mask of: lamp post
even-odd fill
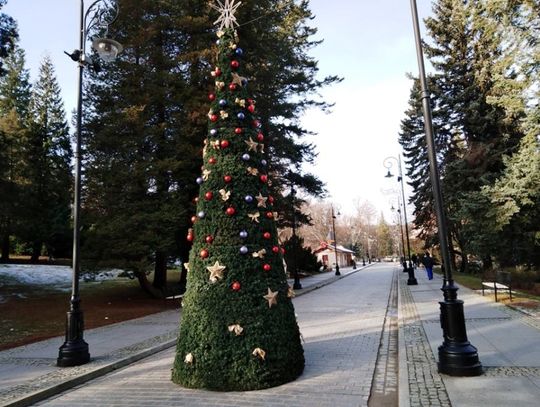
[[[337,250],[337,240],[335,226],[335,220],[336,216],[334,215],[333,204],[331,207],[332,223],[334,242],[334,247],[336,264],[336,268],[335,275],[337,276],[341,275],[340,271],[339,270],[339,264]]]
[[[392,211],[396,211],[398,215],[398,224],[400,232],[401,237],[402,259],[402,265],[404,269],[403,271],[406,272],[407,270],[406,264],[405,249],[405,243],[403,229],[401,219],[401,204],[399,196],[398,197],[398,207],[397,209],[392,206],[391,209]]]
[[[56,364],[61,367],[77,366],[87,363],[90,359],[88,344],[83,340],[84,326],[83,312],[80,306],[79,281],[80,269],[80,237],[81,153],[82,101],[83,75],[85,66],[92,61],[85,54],[88,31],[95,27],[101,27],[107,30],[108,26],[115,20],[118,14],[118,5],[107,0],[98,0],[93,2],[85,12],[84,0],[80,0],[80,17],[79,48],[68,55],[73,60],[78,63],[79,69],[76,132],[75,165],[75,177],[73,219],[74,230],[73,234],[72,285],[72,290],[70,302],[70,308],[67,314],[66,323],[65,342],[59,349],[59,353]],[[122,46],[116,41],[106,38],[96,38],[91,45],[104,61],[111,61],[115,59],[118,53],[122,51]],[[108,19],[111,9],[113,18]]]
[[[440,319],[443,332],[443,344],[439,346],[438,351],[439,360],[438,365],[439,372],[453,376],[477,376],[482,374],[482,368],[476,348],[468,340],[466,330],[463,301],[456,298],[458,289],[454,283],[447,236],[446,220],[443,207],[443,199],[440,186],[433,131],[430,94],[428,90],[424,64],[416,1],[411,0],[411,8],[416,49],[419,68],[425,131],[434,201],[444,272],[444,276],[442,289],[444,299],[440,303]]]
[[[302,288],[299,277],[298,273],[297,260],[298,258],[297,253],[297,249],[298,243],[296,237],[296,216],[294,204],[295,192],[294,185],[291,184],[291,203],[293,219],[292,220],[292,226],[293,250],[293,272],[294,280],[293,289],[296,290]]]
[[[390,178],[394,176],[390,171],[393,165],[391,160],[395,160],[398,165],[399,174],[398,177],[398,181],[401,185],[402,198],[403,206],[403,211],[405,228],[405,232],[407,247],[408,267],[405,268],[408,273],[407,285],[417,285],[418,283],[414,273],[414,268],[411,257],[410,242],[409,238],[408,223],[405,204],[406,202],[404,190],[404,180],[402,170],[401,159],[398,155],[398,158],[390,156],[384,159],[383,164],[388,171],[385,177]],[[405,266],[407,264],[405,260]]]

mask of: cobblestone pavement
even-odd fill
[[[398,271],[394,270],[385,320],[376,365],[375,374],[373,380],[370,397],[368,403],[368,407],[394,407],[398,405],[398,313]]]
[[[367,406],[378,352],[392,278],[392,267],[375,265],[294,300],[302,335],[305,341],[306,367],[302,376],[294,382],[277,387],[260,391],[219,393],[201,390],[185,389],[174,384],[170,380],[174,349],[169,349],[102,378],[97,379],[78,388],[38,404],[45,406],[170,406],[174,405],[196,407],[208,406],[321,407],[346,407]]]
[[[443,380],[437,370],[437,362],[434,357],[427,337],[415,306],[410,290],[406,284],[407,279],[407,275],[402,275],[399,282],[400,292],[400,300],[401,322],[398,334],[403,336],[405,347],[407,365],[408,387],[409,399],[411,407],[450,407],[451,405]]]

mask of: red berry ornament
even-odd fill
[[[243,130],[242,128],[235,128],[235,134],[239,135],[242,134]]]
[[[264,271],[270,271],[271,269],[271,265],[269,264],[264,264],[263,267]]]
[[[240,65],[238,61],[236,60],[232,60],[230,64],[233,69],[238,69],[238,68]]]
[[[271,238],[271,234],[268,232],[264,232],[263,236],[265,239],[269,239]]]
[[[273,204],[274,202],[274,197],[272,196],[268,196],[268,199],[269,203]]]
[[[208,250],[204,249],[203,248],[200,252],[200,257],[203,259],[207,258],[209,255],[209,254]]]
[[[267,175],[264,174],[260,176],[260,180],[262,183],[266,183],[268,180],[268,179]]]
[[[236,212],[234,207],[228,207],[226,210],[226,214],[229,216],[233,216],[235,213]]]
[[[258,133],[257,135],[257,139],[259,142],[263,142],[264,141],[264,137],[263,133]]]
[[[250,113],[254,113],[255,109],[255,106],[252,104],[250,104],[247,108]]]
[[[208,96],[208,98],[210,101],[214,101],[216,99],[216,95],[212,93],[211,92]]]
[[[213,243],[214,239],[213,236],[209,235],[205,237],[205,242],[209,244]]]
[[[213,199],[213,192],[211,191],[209,191],[205,193],[205,198],[208,202],[209,201]]]
[[[276,254],[278,254],[280,250],[278,246],[273,246],[272,248],[272,252]]]
[[[270,211],[269,210],[266,214],[266,217],[269,219],[273,219],[273,213]]]
[[[239,291],[241,288],[241,284],[237,281],[236,281],[232,283],[231,287],[233,291]]]
[[[227,140],[221,140],[220,143],[220,147],[223,149],[227,148],[228,146],[229,148],[229,141]]]
[[[235,83],[231,83],[229,86],[229,90],[234,91],[237,89],[237,85]]]
[[[210,157],[208,161],[210,165],[211,164],[216,164],[217,161],[215,157]]]
[[[210,116],[210,120],[213,122],[216,122],[218,120],[218,116],[214,114]]]
[[[230,183],[232,181],[232,177],[229,175],[225,175],[223,178],[226,183]]]

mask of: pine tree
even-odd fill
[[[25,238],[32,248],[32,261],[37,261],[44,243],[50,256],[66,253],[70,247],[70,201],[72,181],[70,169],[71,151],[69,131],[59,87],[50,57],[46,56],[41,63],[38,79],[33,87],[30,106],[29,131],[25,146],[25,158],[29,164],[25,169],[25,177],[27,184],[25,191],[25,220],[22,226]]]
[[[266,388],[293,380],[302,372],[304,365],[303,352],[291,298],[292,294],[284,272],[281,250],[278,245],[274,209],[275,199],[270,195],[266,136],[255,116],[258,108],[254,100],[249,97],[247,79],[239,74],[248,63],[241,58],[244,52],[238,45],[237,35],[231,26],[219,33],[218,62],[213,72],[216,87],[209,113],[209,134],[205,143],[203,172],[198,181],[201,186],[198,200],[196,221],[189,239],[193,241],[189,264],[188,288],[183,303],[183,313],[172,377],[173,381],[188,387],[200,387],[218,390],[248,390]]]
[[[5,59],[5,66],[6,74],[0,78],[0,201],[2,209],[0,216],[0,232],[2,260],[6,261],[9,257],[10,249],[10,236],[19,233],[19,227],[24,215],[22,193],[23,186],[27,184],[24,180],[24,169],[30,164],[24,160],[24,143],[27,136],[28,107],[30,95],[29,73],[25,66],[25,60],[24,51],[16,46],[12,53]]]
[[[14,20],[9,16],[3,13],[0,13],[0,78],[6,73],[4,66],[4,59],[14,50],[16,42],[18,38],[18,33],[17,26]],[[0,0],[0,10],[6,4],[7,0]]]

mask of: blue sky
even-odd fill
[[[400,122],[406,109],[411,83],[406,77],[407,72],[418,73],[409,0],[310,0],[311,8],[316,17],[311,23],[319,29],[315,39],[324,39],[323,43],[311,52],[318,61],[321,76],[336,74],[344,78],[344,82],[322,91],[322,97],[335,104],[331,114],[309,111],[303,119],[304,126],[319,134],[308,139],[317,146],[319,156],[316,164],[308,169],[326,182],[331,201],[344,212],[352,213],[354,199],[369,200],[389,219],[392,197],[385,194],[385,190],[397,187],[397,182],[384,178],[385,170],[382,163],[385,157],[399,155],[400,149],[397,140]],[[68,114],[74,109],[76,100],[77,66],[62,51],[70,52],[78,46],[79,14],[80,0],[9,0],[2,11],[17,20],[21,39],[20,45],[26,51],[27,63],[33,79],[37,75],[39,64],[44,55],[50,55],[55,66]],[[431,13],[431,0],[417,0],[420,20]]]

